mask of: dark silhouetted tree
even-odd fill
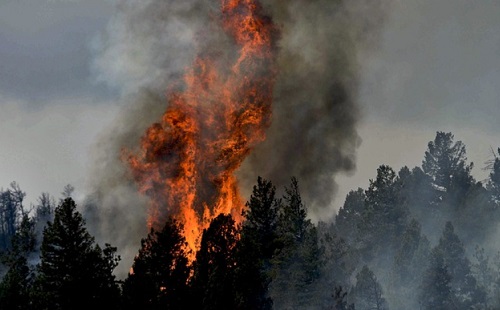
[[[452,133],[437,132],[435,139],[428,143],[428,149],[425,153],[425,157],[422,163],[422,168],[425,173],[432,177],[433,184],[435,188],[439,193],[436,198],[438,203],[444,200],[453,205],[457,204],[467,192],[468,188],[475,182],[470,174],[473,164],[467,164],[466,149],[464,144],[460,141],[454,142],[454,137]]]
[[[370,180],[370,185],[366,193],[366,208],[363,214],[361,223],[357,226],[359,227],[360,241],[358,247],[366,261],[370,261],[372,257],[388,251],[394,251],[397,247],[397,243],[406,226],[409,212],[407,206],[401,202],[399,192],[401,185],[393,169],[385,165],[381,165],[377,170],[377,176],[375,180]]]
[[[188,304],[188,288],[187,283],[191,271],[188,260],[187,245],[185,239],[182,235],[180,223],[170,218],[165,224],[162,230],[158,232],[153,230],[148,234],[147,238],[141,240],[141,248],[133,263],[132,271],[124,281],[123,290],[123,309],[185,309]]]
[[[43,229],[49,221],[53,221],[54,211],[56,206],[55,203],[55,199],[47,193],[42,193],[38,199],[37,203],[35,206],[35,213],[34,217],[35,223],[35,232],[37,239],[38,246],[40,245],[42,240]]]
[[[26,195],[20,188],[16,182],[12,182],[9,189],[4,191],[0,190],[0,253],[10,249],[11,245],[11,240],[15,234],[18,227],[23,217],[23,215],[27,213],[23,206],[23,201]]]
[[[267,181],[259,177],[249,200],[246,205],[247,209],[244,212],[245,219],[242,225],[241,232],[241,237],[237,251],[237,257],[236,280],[235,284],[238,309],[272,309],[272,300],[268,295],[269,285],[271,278],[270,272],[271,266],[271,259],[279,246],[277,239],[278,208],[279,204],[275,197],[275,188],[270,181]]]
[[[307,217],[307,211],[301,199],[297,180],[293,177],[289,188],[285,188],[284,203],[280,209],[278,229],[282,246],[273,258],[273,270],[274,276],[271,284],[273,301],[277,308],[302,308],[312,302],[313,294],[313,282],[319,277],[319,253],[317,232],[316,228]]]
[[[3,263],[8,266],[8,270],[6,274],[3,278],[0,284],[0,309],[30,309],[30,294],[33,277],[33,272],[28,263],[28,259],[30,255],[35,249],[34,221],[25,214],[17,231],[12,240],[12,248],[2,258]]]
[[[119,291],[112,273],[118,263],[119,257],[115,256],[116,249],[108,245],[103,250],[95,243],[94,239],[87,231],[81,214],[77,211],[75,202],[70,198],[65,198],[55,210],[54,221],[48,223],[44,230],[41,248],[40,264],[35,282],[34,299],[33,309],[86,309],[102,307],[102,304],[112,308],[118,306]]]
[[[366,208],[366,195],[364,189],[359,188],[355,191],[350,191],[346,197],[343,207],[341,207],[335,219],[336,228],[340,236],[351,243],[360,238],[358,234],[359,230],[359,226],[361,225],[363,218],[363,214]]]
[[[500,148],[498,148],[496,153],[493,154],[494,158],[491,163],[490,170],[489,179],[485,187],[490,191],[492,201],[498,206],[500,206],[500,156],[499,158],[500,152]]]
[[[430,217],[431,218],[436,220],[439,226],[445,223],[441,218],[440,210],[434,207],[434,203],[436,199],[436,191],[432,183],[432,179],[430,176],[423,172],[421,168],[417,167],[414,168],[410,171],[407,167],[403,167],[398,174],[400,186],[399,192],[400,202],[405,204],[408,208],[412,217],[416,219],[420,224],[429,222]],[[429,227],[432,228],[436,225],[430,222]]]
[[[236,247],[238,239],[238,231],[235,226],[235,222],[230,215],[221,214],[213,220],[208,228],[203,231],[200,248],[196,255],[196,260],[194,264],[194,275],[191,283],[193,295],[192,297],[196,303],[190,307],[194,309],[214,310],[217,309],[236,309],[236,301],[234,284],[235,280],[236,256]]]

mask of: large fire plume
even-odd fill
[[[168,92],[168,105],[160,121],[151,125],[142,138],[139,151],[124,150],[124,157],[141,192],[150,198],[151,204],[148,216],[148,226],[160,230],[170,214],[184,224],[184,234],[191,250],[196,251],[202,229],[207,227],[210,221],[220,213],[232,214],[236,221],[240,220],[244,203],[239,191],[235,172],[254,146],[265,138],[265,131],[270,124],[273,88],[276,75],[275,54],[278,31],[270,18],[264,15],[261,5],[256,0],[221,0],[220,11],[213,16],[218,28],[222,30],[233,48],[227,49],[227,45],[216,46],[199,52],[191,67],[184,74],[182,90]],[[210,40],[210,35],[199,34],[200,40]],[[204,46],[215,45],[204,41]]]

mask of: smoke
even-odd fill
[[[360,60],[366,51],[375,46],[386,8],[385,1],[275,1],[265,0],[263,6],[282,30],[278,60],[279,71],[274,95],[272,124],[267,133],[266,141],[255,148],[239,172],[242,190],[250,190],[258,175],[268,178],[279,187],[288,184],[291,176],[298,178],[303,196],[313,216],[320,217],[332,211],[328,209],[336,190],[335,175],[340,172],[349,173],[355,169],[356,149],[362,142],[355,129],[361,115],[356,102],[359,84]],[[93,68],[98,78],[119,90],[123,96],[124,109],[94,147],[94,167],[91,174],[92,193],[87,202],[87,217],[93,219],[88,221],[97,237],[118,247],[124,261],[121,266],[130,266],[140,244],[138,240],[146,234],[147,199],[139,195],[120,156],[123,148],[134,150],[146,128],[161,118],[167,103],[165,96],[170,90],[180,87],[179,80],[200,49],[198,35],[208,35],[206,28],[212,15],[218,8],[218,1],[201,1],[119,0],[117,10],[106,31],[94,44],[96,55]],[[118,275],[125,275],[126,269],[118,270]]]
[[[98,79],[115,88],[121,93],[123,108],[112,124],[104,132],[95,144],[92,151],[93,165],[89,178],[91,194],[84,205],[89,228],[101,242],[108,242],[118,247],[122,260],[116,271],[118,277],[123,278],[129,270],[140,244],[140,239],[147,235],[146,218],[148,203],[147,198],[139,194],[135,185],[128,174],[128,167],[119,159],[123,148],[134,149],[147,128],[159,119],[165,110],[167,88],[177,86],[178,81],[195,55],[197,41],[195,37],[206,22],[210,8],[205,2],[192,0],[183,1],[131,0],[119,0],[116,6],[116,12],[105,31],[93,44],[95,56],[93,70]]]
[[[312,216],[318,218],[332,214],[331,204],[337,189],[335,179],[336,173],[352,173],[356,166],[356,150],[361,142],[356,127],[361,117],[357,102],[360,74],[363,59],[368,57],[370,50],[376,47],[382,24],[389,5],[388,1],[264,1],[276,23],[282,27],[282,39],[280,43],[279,70],[273,105],[273,118],[271,127],[268,131],[266,141],[256,148],[242,170],[242,188],[250,189],[258,174],[271,180],[279,187],[288,184],[291,176],[295,176],[299,180],[302,194]]]
[[[106,33],[94,41],[94,49],[97,54],[93,66],[94,71],[98,78],[109,85],[115,87],[123,93],[135,93],[137,89],[146,88],[158,93],[164,93],[170,84],[178,81],[187,66],[195,56],[197,41],[195,37],[208,22],[210,5],[206,1],[188,0],[183,1],[133,0],[118,0],[116,7],[116,12],[109,24]]]

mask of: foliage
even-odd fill
[[[131,272],[125,280],[123,287],[123,309],[184,309],[188,298],[188,288],[187,284],[191,270],[188,261],[188,252],[186,249],[186,242],[181,233],[181,227],[179,223],[173,219],[169,219],[161,231],[157,232],[152,229],[146,238],[141,240],[141,248],[134,260]]]
[[[440,310],[457,309],[454,305],[454,300],[451,285],[451,279],[452,277],[446,265],[442,252],[437,248],[432,251],[430,264],[424,275],[423,281],[421,285],[420,302],[423,309],[434,310]]]
[[[432,177],[433,185],[438,189],[442,189],[448,192],[462,185],[467,186],[470,176],[470,172],[473,166],[472,164],[467,164],[466,152],[465,145],[460,141],[454,142],[454,135],[450,133],[437,132],[435,139],[428,143],[428,149],[425,153],[425,157],[422,163],[422,167],[424,172]],[[461,190],[466,189],[462,187]],[[460,184],[462,182],[466,183]]]
[[[32,283],[33,275],[32,269],[28,264],[29,255],[34,251],[35,247],[34,221],[25,214],[19,227],[12,239],[12,248],[2,258],[3,263],[9,268],[6,274],[0,284],[0,309],[29,309],[30,293]]]
[[[273,282],[271,283],[273,300],[277,308],[302,308],[311,302],[312,295],[313,283],[319,276],[319,253],[317,233],[316,228],[307,217],[307,211],[301,199],[297,180],[292,178],[290,188],[285,188],[284,203],[280,210],[278,226],[278,230],[282,246],[273,258]]]
[[[500,217],[500,160],[496,152],[488,167],[489,179],[478,183],[472,176],[473,164],[467,162],[465,145],[450,133],[437,132],[435,138],[429,142],[421,167],[403,167],[397,172],[389,165],[380,165],[366,189],[360,188],[349,192],[333,223],[327,222],[313,223],[301,197],[297,180],[293,177],[282,198],[277,198],[276,189],[272,183],[259,177],[243,213],[243,221],[239,227],[229,215],[218,215],[204,231],[194,261],[190,262],[180,224],[170,218],[161,231],[152,231],[143,239],[130,273],[125,279],[120,291],[113,273],[119,261],[115,248],[108,245],[101,249],[87,231],[84,220],[70,197],[74,189],[70,186],[65,186],[59,206],[55,207],[54,198],[44,193],[28,211],[23,205],[25,195],[14,182],[8,190],[0,190],[0,254],[1,258],[0,309],[85,309],[106,305],[111,308],[136,309],[344,309],[438,309],[500,309],[500,255],[494,243]],[[39,254],[40,264],[34,268]]]
[[[23,217],[27,212],[23,206],[23,201],[26,195],[20,188],[16,182],[12,182],[9,189],[5,190],[0,190],[0,253],[9,250],[11,247],[11,240],[15,233]]]
[[[383,296],[383,292],[382,287],[371,269],[364,265],[361,270],[356,276],[356,284],[353,291],[354,295],[356,308],[359,310],[377,310],[388,309],[386,301]]]
[[[118,263],[119,257],[114,255],[116,249],[107,244],[104,250],[95,244],[94,239],[87,231],[81,214],[77,211],[75,202],[70,198],[65,198],[55,210],[54,222],[49,222],[44,230],[41,248],[40,262],[33,292],[33,307],[43,309],[86,309],[104,304],[111,305],[118,305],[119,290],[115,282],[115,278],[112,272]]]
[[[244,212],[245,219],[242,225],[239,244],[237,250],[237,254],[236,280],[237,309],[272,309],[272,301],[269,295],[269,285],[271,281],[271,259],[279,247],[277,226],[278,224],[278,209],[279,203],[275,197],[275,188],[270,181],[267,181],[259,177],[256,186],[254,186],[252,195],[246,205],[247,209]]]
[[[194,264],[194,273],[192,281],[193,296],[196,302],[193,308],[198,309],[235,309],[236,305],[235,290],[234,286],[236,262],[235,257],[238,238],[238,231],[232,218],[231,215],[220,214],[213,220],[208,228],[203,231],[200,248],[196,255],[196,260]]]

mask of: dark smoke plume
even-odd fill
[[[279,69],[273,105],[273,117],[266,141],[256,147],[239,172],[242,190],[250,190],[258,175],[272,180],[279,188],[288,183],[292,175],[299,180],[303,197],[315,217],[331,214],[330,204],[336,190],[335,173],[354,171],[356,150],[361,142],[356,130],[360,115],[356,102],[359,83],[361,60],[370,48],[375,46],[384,14],[386,1],[349,1],[325,0],[309,1],[297,0],[291,1],[265,0],[262,4],[281,29],[282,38],[279,44]],[[172,87],[177,87],[185,68],[191,64],[199,47],[197,35],[209,35],[205,28],[210,17],[218,7],[218,1],[184,0],[171,1],[153,0],[119,0],[116,13],[109,25],[106,33],[97,41],[94,68],[100,79],[119,89],[122,93],[124,108],[112,127],[105,133],[95,147],[95,165],[91,179],[94,189],[88,204],[88,214],[95,217],[94,233],[122,249],[123,266],[130,266],[145,230],[146,199],[138,195],[133,183],[127,175],[127,167],[120,159],[120,152],[123,147],[134,149],[148,126],[159,120],[167,105],[166,94]]]
[[[257,175],[261,175],[271,180],[280,187],[288,184],[291,176],[296,176],[300,183],[302,195],[314,217],[320,217],[331,214],[330,204],[336,191],[335,175],[340,172],[349,173],[355,169],[356,151],[361,141],[357,133],[356,126],[360,118],[357,101],[357,95],[363,59],[371,49],[375,47],[387,7],[386,1],[324,1],[264,1],[278,25],[282,25],[282,37],[280,48],[279,63],[280,67],[273,105],[273,120],[265,142],[258,146],[251,155],[243,170],[243,189],[250,189]]]

